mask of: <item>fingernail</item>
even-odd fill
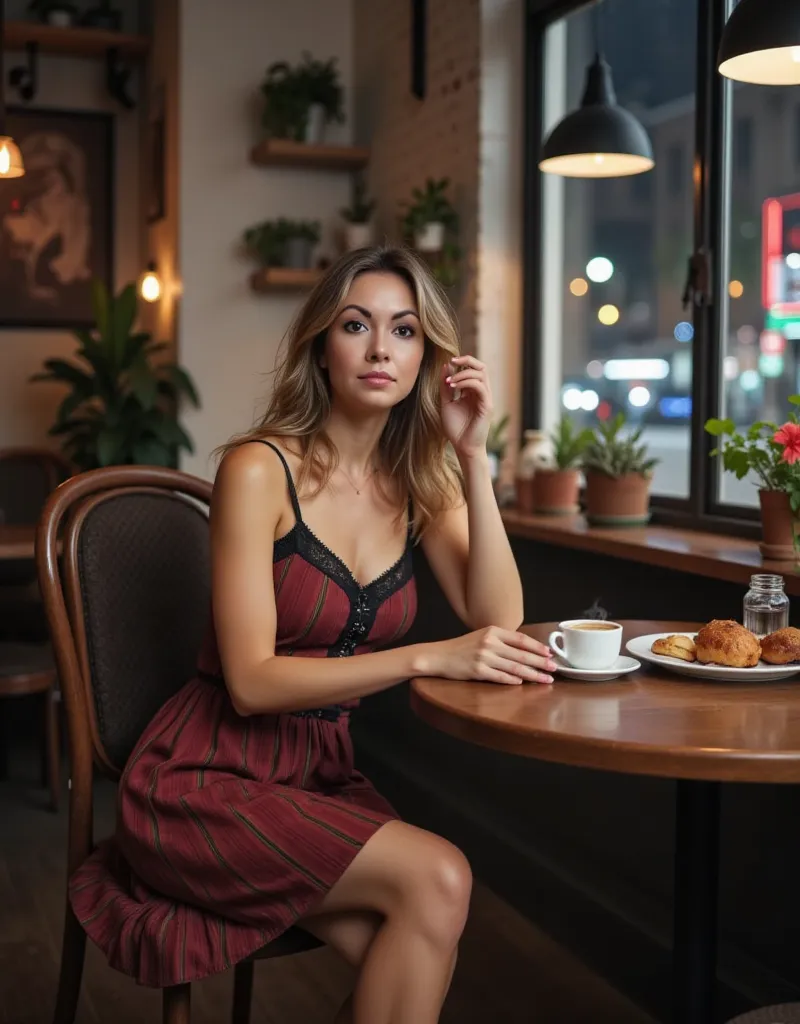
[[[452,377],[451,376],[447,376],[449,377],[446,377],[446,382],[449,383],[452,381]]]
[[[555,662],[551,660],[546,663],[546,668],[550,670],[555,670],[557,666]]]
[[[544,677],[544,682],[549,685],[553,683],[553,678],[549,676],[545,676],[547,677]]]

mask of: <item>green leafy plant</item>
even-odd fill
[[[595,440],[595,431],[591,428],[578,429],[572,419],[567,416],[563,416],[550,436],[553,447],[553,456],[556,466],[560,470],[568,470],[578,467],[588,447]]]
[[[340,122],[344,121],[343,100],[343,91],[340,83],[335,57],[325,61],[316,60],[307,52],[303,52],[303,63],[298,67],[297,72],[303,82],[309,104],[318,103],[325,109],[326,120]]]
[[[650,478],[653,469],[660,460],[648,457],[647,445],[639,443],[644,428],[638,428],[625,437],[621,433],[626,421],[624,415],[621,411],[612,419],[595,427],[591,441],[587,445],[582,459],[584,470],[597,472],[616,478],[631,474],[637,474]]]
[[[150,333],[133,331],[137,308],[135,285],[126,285],[116,297],[109,293],[102,281],[92,281],[92,304],[96,327],[93,331],[76,331],[78,363],[57,358],[45,360],[45,371],[32,376],[31,381],[50,381],[69,386],[69,392],[60,404],[50,435],[63,437],[62,448],[71,462],[82,471],[109,465],[137,464],[176,466],[180,449],[193,450],[193,442],[177,420],[180,402],[184,397],[197,407],[200,403],[195,386],[187,372],[174,362],[152,363],[152,356],[168,347],[165,343],[152,343]]]
[[[501,460],[504,458],[507,446],[507,431],[510,418],[509,414],[504,414],[499,420],[491,424],[487,437],[486,448],[488,453],[495,455]]]
[[[274,62],[268,68],[260,90],[264,100],[262,124],[269,136],[300,141],[304,138],[310,105],[318,103],[324,108],[327,121],[342,121],[344,117],[343,110],[343,92],[340,84],[335,58],[325,61],[314,60],[309,52],[304,52],[302,62],[295,67],[284,61]]]
[[[792,410],[783,426],[766,420],[753,423],[744,433],[738,431],[731,419],[708,419],[704,429],[712,436],[720,439],[718,446],[711,451],[711,457],[720,457],[725,471],[733,473],[740,481],[752,471],[763,490],[784,492],[788,494],[793,513],[800,514],[800,424],[797,413]],[[800,405],[800,395],[789,396],[789,402],[795,409]]]
[[[405,212],[403,219],[403,229],[410,236],[430,223],[443,223],[448,231],[455,232],[458,228],[458,217],[455,209],[445,193],[450,183],[449,178],[437,179],[428,178],[424,188],[412,188],[412,202],[404,204]]]
[[[284,217],[274,221],[265,221],[246,230],[243,237],[245,247],[250,255],[262,266],[284,266],[286,262],[286,245],[291,238],[303,238],[313,243],[317,243],[321,236],[321,227],[318,221],[290,221]]]
[[[351,205],[340,210],[340,214],[346,222],[356,224],[365,224],[369,222],[375,207],[375,202],[367,199],[366,185],[359,176],[353,183],[353,193]]]
[[[401,221],[403,235],[409,244],[415,244],[415,236],[429,224],[440,223],[444,226],[444,240],[440,251],[430,259],[431,270],[438,281],[447,288],[458,283],[462,252],[458,242],[459,219],[456,211],[446,194],[450,183],[448,178],[436,179],[428,178],[424,188],[412,188],[412,201],[404,204],[405,211]]]

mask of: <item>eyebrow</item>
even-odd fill
[[[350,304],[342,309],[342,313],[349,309],[355,310],[362,314],[367,319],[372,319],[372,313],[367,309],[358,305]],[[406,316],[411,315],[419,319],[418,313],[412,309],[406,309],[393,314],[391,318],[394,321],[402,318]]]

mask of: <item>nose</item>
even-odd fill
[[[383,330],[378,328],[371,331],[369,337],[369,344],[366,355],[368,361],[374,363],[387,361],[389,358],[389,354]]]

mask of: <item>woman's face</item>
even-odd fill
[[[333,398],[350,409],[366,411],[388,411],[413,391],[424,353],[425,341],[413,292],[404,279],[394,274],[369,272],[359,275],[354,281],[327,333],[321,363],[328,371]]]

